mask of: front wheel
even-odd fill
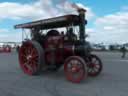
[[[67,80],[68,80],[74,83],[78,83],[85,78],[87,78],[87,69],[85,61],[80,57],[78,56],[69,56],[71,57],[67,58],[64,64],[64,69]]]
[[[102,63],[99,57],[95,55],[91,54],[90,56],[86,58],[86,60],[88,68],[88,75],[92,77],[98,76],[101,72],[103,67],[102,64]]]

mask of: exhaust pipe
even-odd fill
[[[79,14],[80,20],[79,30],[80,28],[79,32],[80,31],[79,37],[81,42],[84,42],[85,40],[85,33],[86,35],[85,30],[85,25],[87,24],[87,20],[85,20],[85,14],[86,10],[85,9],[81,9],[81,8],[77,10]]]

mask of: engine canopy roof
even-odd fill
[[[19,28],[23,28],[30,29],[34,28],[43,29],[58,28],[72,26],[70,25],[74,26],[78,26],[80,23],[80,16],[76,15],[71,15],[73,14],[69,15],[68,15],[56,17],[47,19],[41,20],[36,21],[27,23],[15,25],[14,28],[18,29]],[[87,23],[86,19],[85,21],[85,25]]]

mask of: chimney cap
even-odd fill
[[[81,12],[86,12],[86,9],[80,8],[76,11]]]

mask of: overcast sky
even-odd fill
[[[70,4],[72,3],[76,3],[79,7],[85,8],[87,11],[86,15],[87,15],[88,24],[86,30],[88,34],[89,35],[88,40],[95,43],[101,43],[101,42],[109,44],[110,43],[128,43],[128,0],[0,0],[0,41],[21,41],[21,30],[15,30],[13,27],[14,25],[27,22],[30,21],[47,18],[51,17],[58,16],[70,13],[74,13],[74,9],[72,8]]]

